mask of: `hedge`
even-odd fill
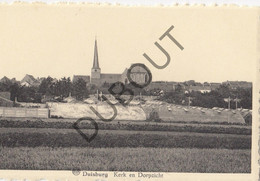
[[[226,134],[228,135],[209,134],[189,133],[167,134],[167,132],[161,132],[161,134],[153,134],[153,132],[137,133],[131,133],[130,131],[126,131],[123,134],[116,131],[110,133],[106,131],[100,131],[95,139],[89,143],[81,137],[81,135],[76,132],[62,132],[60,131],[55,133],[55,131],[49,132],[11,132],[0,133],[0,146],[5,147],[17,147],[21,146],[30,147],[37,147],[41,146],[54,147],[150,147],[161,148],[165,147],[170,148],[215,148],[238,149],[251,149],[251,136],[245,135],[234,135]]]
[[[218,125],[196,124],[176,124],[172,123],[170,124],[160,123],[156,124],[152,124],[145,122],[141,124],[131,123],[110,123],[98,122],[98,126],[100,130],[121,130],[156,131],[166,131],[187,132],[210,133],[236,134],[251,135],[252,131],[251,132],[251,127],[246,126]],[[63,122],[59,120],[51,122],[39,121],[29,121],[31,120],[24,121],[20,121],[0,120],[0,127],[24,128],[42,128],[73,129],[72,125],[74,122]],[[79,126],[80,128],[85,129],[89,129],[94,127],[88,121],[82,121]]]

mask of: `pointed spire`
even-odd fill
[[[100,69],[99,64],[98,57],[97,42],[96,37],[95,39],[95,43],[94,52],[94,56],[93,65],[92,69]]]

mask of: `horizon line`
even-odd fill
[[[253,81],[241,80],[233,80],[217,81],[198,81],[193,79],[189,79],[189,80],[180,81],[174,80],[152,80],[152,82],[178,82],[176,83],[191,81],[195,81],[197,83],[216,83],[233,82],[244,82],[253,83]],[[38,77],[40,76],[35,77],[34,75],[30,74],[25,74],[25,75],[21,80],[17,80],[17,78],[15,77],[9,78],[8,76],[4,75],[4,76],[0,78],[0,81],[4,78],[6,77],[7,78],[10,80],[15,79],[15,81],[19,82],[23,80],[22,79],[27,75],[32,76],[37,80],[38,79],[51,77],[51,78],[59,80],[63,78],[70,78],[72,82],[73,77],[76,76],[86,76],[90,77],[90,75],[81,75],[65,76],[61,76],[60,78],[49,76],[51,75],[45,76]]]

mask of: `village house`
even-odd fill
[[[244,88],[250,88],[252,87],[252,83],[251,82],[241,81],[228,81],[224,82],[221,84],[229,86],[231,89]]]
[[[15,78],[9,79],[8,77],[4,76],[1,80],[0,78],[0,82],[3,83],[9,83],[9,82],[13,83],[17,82]]]
[[[25,76],[20,82],[21,85],[30,87],[33,86],[39,86],[40,85],[40,81],[34,78],[32,75],[26,74]]]
[[[11,101],[11,93],[9,92],[0,92],[0,106],[3,107],[13,107],[14,103],[15,102]]]

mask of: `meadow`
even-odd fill
[[[194,148],[190,149],[186,148],[134,148],[78,148],[74,147],[68,148],[54,148],[46,147],[28,148],[26,147],[12,148],[5,147],[1,148],[0,157],[1,162],[0,169],[19,169],[42,170],[70,170],[75,169],[86,170],[109,171],[144,171],[155,172],[187,172],[210,173],[250,173],[250,150],[209,149],[198,149]]]

